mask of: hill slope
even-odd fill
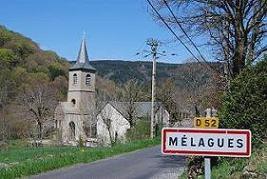
[[[97,73],[104,78],[109,79],[114,81],[118,84],[124,84],[127,80],[132,79],[136,79],[143,84],[150,83],[151,79],[152,69],[152,63],[144,61],[129,61],[101,60],[99,61],[92,61],[91,64],[97,69]],[[206,67],[204,67],[198,63],[175,64],[161,63],[157,63],[157,76],[158,82],[163,82],[161,81],[170,78],[174,79],[177,86],[184,88],[185,86],[192,85],[191,83],[197,83],[197,85],[201,85],[207,82],[214,73],[214,72],[210,70]],[[222,64],[214,62],[210,62],[210,65],[212,65],[220,71],[222,71]]]
[[[130,79],[135,79],[144,84],[151,81],[152,67],[152,62],[142,61],[133,61],[111,60],[98,60],[89,62],[97,69],[97,74],[106,79],[110,79],[118,84],[123,84]],[[192,62],[194,63],[177,64],[157,62],[157,77],[159,81],[169,78],[175,79],[178,86],[188,85],[187,82],[194,82],[190,78],[196,77],[195,81],[198,80],[198,81],[202,78],[204,81],[210,77],[210,76],[215,73],[208,68],[198,63]],[[211,62],[208,64],[214,67],[219,71],[223,73],[223,64],[216,62]],[[75,61],[74,61],[69,62],[74,65]]]

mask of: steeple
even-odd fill
[[[87,50],[85,36],[85,34],[82,40],[80,48],[76,62],[74,66],[73,66],[69,69],[70,71],[77,70],[82,70],[87,71],[94,72],[97,70],[89,64],[89,60]]]
[[[80,48],[77,60],[76,59],[77,63],[89,63],[88,55],[87,53],[86,42],[85,37],[83,37]]]

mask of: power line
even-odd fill
[[[200,64],[205,66],[194,54],[187,46],[178,36],[168,24],[165,20],[153,5],[150,0],[147,0],[147,1],[151,7],[156,13],[160,19],[165,25],[169,30],[176,38],[186,49],[194,58],[196,60],[200,63]],[[213,69],[213,67],[209,65],[207,61],[204,61],[206,65],[207,66],[212,70],[220,74],[217,70]],[[203,60],[205,60],[204,57]]]
[[[163,0],[166,6],[174,18],[176,22],[189,41],[190,41],[193,46],[197,51],[200,56],[205,63],[208,63],[204,56],[202,54],[197,46],[189,36],[185,30],[182,26],[180,22],[179,22],[177,18],[168,4],[166,0]],[[213,67],[209,65],[211,69],[219,73],[219,71],[214,68]]]
[[[166,1],[167,0],[163,0],[166,6],[174,18],[176,22],[182,31],[188,39],[192,44],[199,54],[203,60],[203,61],[207,62],[202,54],[198,48],[192,40],[184,29],[181,24],[178,20],[177,18],[170,7]]]

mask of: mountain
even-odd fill
[[[142,61],[133,61],[111,60],[101,60],[97,61],[91,61],[92,66],[94,66],[97,70],[97,74],[102,77],[113,81],[118,84],[123,84],[130,79],[134,79],[138,80],[141,84],[150,84],[152,71],[152,62]],[[175,81],[176,85],[182,88],[191,84],[188,83],[196,83],[200,85],[205,83],[215,72],[211,70],[206,66],[202,64],[193,62],[189,63],[181,64],[174,64],[158,62],[156,68],[157,69],[156,76],[159,83],[166,79],[171,78]],[[221,72],[223,71],[223,67],[221,63],[213,62],[209,62],[209,65],[213,66],[216,69]],[[73,64],[74,62],[70,62]]]
[[[13,72],[16,71],[26,71],[25,76],[37,73],[42,73],[49,77],[51,82],[60,77],[68,78],[68,67],[75,62],[70,62],[59,56],[54,51],[47,51],[40,49],[37,43],[26,37],[16,32],[11,31],[3,26],[0,26],[0,70],[7,68]],[[137,79],[142,85],[150,85],[152,69],[152,63],[145,61],[132,61],[110,60],[101,60],[97,61],[91,61],[91,63],[97,70],[97,74],[104,79],[113,81],[117,84],[121,85],[130,79]],[[177,86],[181,88],[186,88],[191,85],[196,85],[200,86],[206,83],[214,73],[214,72],[202,64],[191,62],[192,63],[180,64],[157,63],[157,82],[160,83],[168,78],[172,78]],[[210,62],[209,65],[213,66],[220,71],[222,71],[222,66],[220,63]]]

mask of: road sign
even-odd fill
[[[251,154],[251,134],[250,130],[223,129],[205,129],[183,128],[164,128],[162,131],[162,153],[170,155],[187,155],[210,156],[218,156],[241,157],[249,157]]]
[[[197,128],[218,128],[219,126],[219,119],[216,117],[195,117],[194,120],[194,127]]]

